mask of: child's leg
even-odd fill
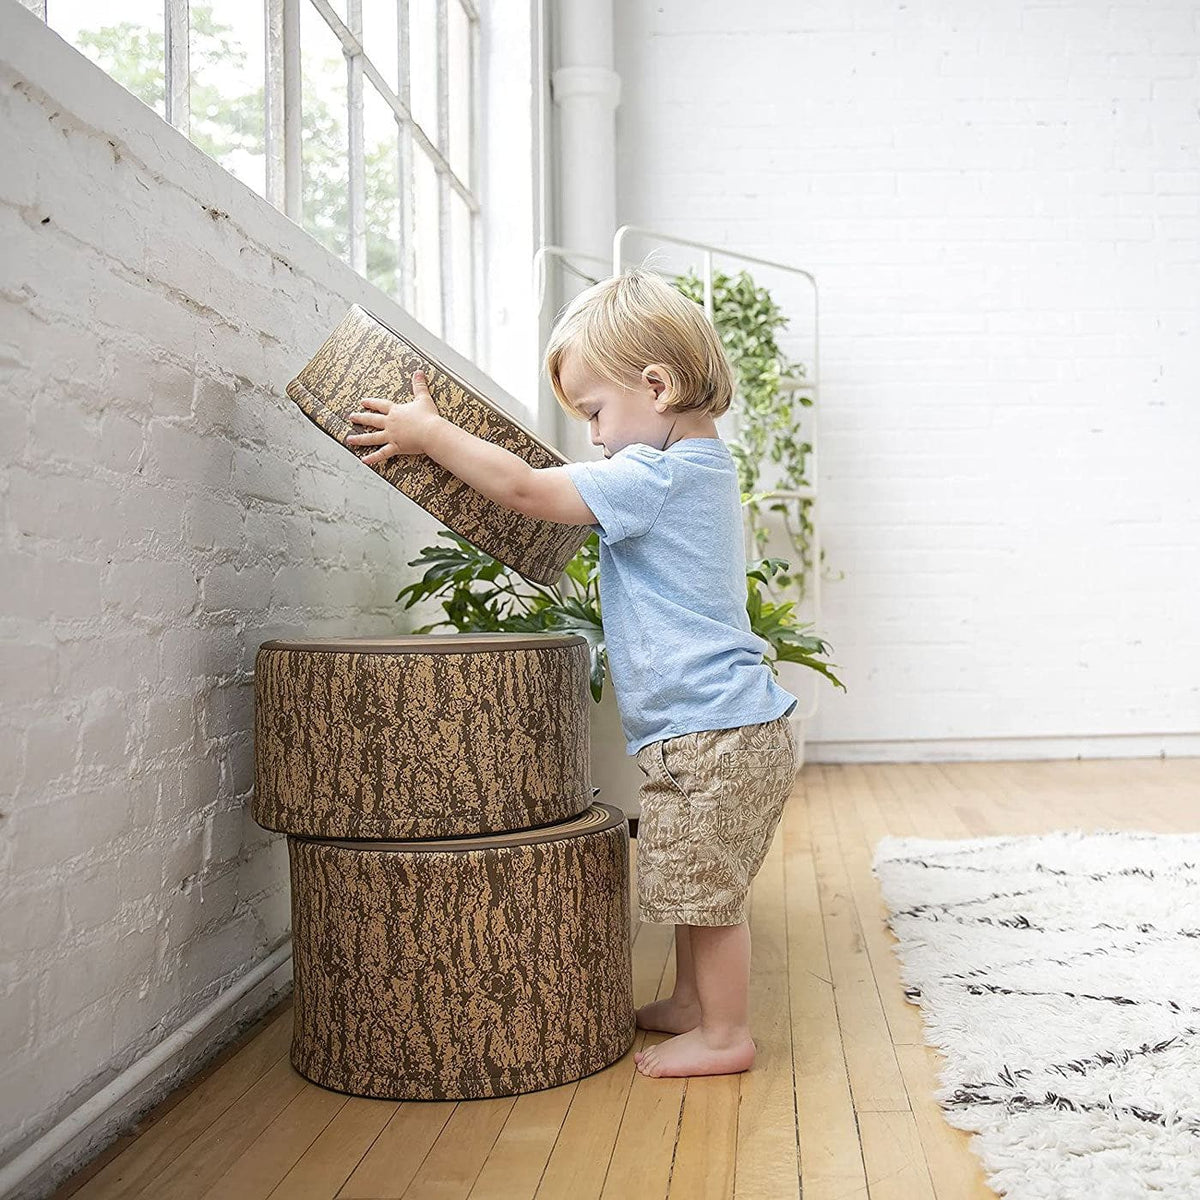
[[[693,949],[691,943],[691,926],[678,923],[675,927],[676,972],[676,981],[673,993],[676,999],[687,1003],[698,1004],[698,994],[695,975]]]
[[[680,1034],[695,1027],[700,1023],[700,1005],[695,976],[690,934],[692,926],[675,924],[676,981],[672,995],[666,999],[641,1006],[637,1011],[637,1025],[641,1028]]]
[[[691,939],[695,960],[696,978],[701,1008],[701,1027],[713,1041],[728,1041],[748,1038],[748,1001],[751,948],[749,924],[745,921],[735,926],[698,926],[693,928]]]
[[[752,1067],[756,1049],[748,1028],[748,1003],[750,952],[750,933],[747,921],[735,926],[690,926],[689,940],[700,1008],[700,1025],[634,1055],[639,1071],[651,1076],[687,1076],[741,1072]]]
[[[748,1030],[750,934],[745,915],[750,886],[765,857],[795,779],[795,744],[785,715],[768,722],[689,733],[644,747],[646,812],[652,816],[645,857],[639,845],[639,899],[643,872],[649,883],[642,913],[677,919],[695,914],[719,923],[690,926],[686,952],[677,937],[677,956],[688,952],[700,1013],[698,1025],[634,1055],[642,1074],[680,1076],[739,1072],[753,1066],[756,1048]]]

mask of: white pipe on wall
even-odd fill
[[[15,1157],[0,1168],[0,1196],[7,1195],[101,1117],[104,1113],[189,1043],[209,1023],[287,962],[291,955],[290,938],[166,1038]]]
[[[559,0],[557,7],[557,61],[551,77],[553,99],[558,108],[558,243],[598,254],[608,250],[616,225],[615,110],[620,97],[620,79],[613,68],[613,5],[593,0]]]
[[[556,61],[551,74],[552,97],[557,111],[557,134],[552,148],[556,162],[557,228],[546,240],[599,256],[608,255],[616,225],[616,179],[615,112],[620,96],[620,78],[613,68],[613,5],[603,0],[558,0],[555,7]],[[554,414],[558,427],[555,443],[570,457],[585,458],[592,456],[587,430],[577,422],[563,422],[561,413]]]

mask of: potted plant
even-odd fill
[[[599,537],[594,531],[566,566],[561,583],[549,586],[533,583],[454,533],[443,528],[438,535],[450,538],[454,545],[427,546],[407,565],[424,569],[421,578],[402,588],[396,598],[406,609],[423,600],[438,598],[447,617],[412,631],[421,634],[447,624],[462,632],[544,632],[580,634],[587,639],[590,655],[590,691],[596,706],[592,740],[592,778],[604,799],[636,817],[640,774],[633,757],[627,757],[612,689],[603,689],[607,671],[599,591]],[[817,671],[837,686],[846,689],[821,656],[829,651],[828,644],[796,621],[793,602],[777,603],[761,590],[789,565],[783,559],[765,558],[747,566],[747,610],[752,630],[770,644],[764,659],[778,675],[777,662],[793,662]]]
[[[779,333],[789,322],[766,288],[757,286],[745,269],[735,277],[714,270],[712,287],[713,323],[735,373],[737,392],[732,412],[736,420],[736,434],[727,441],[737,465],[749,529],[756,553],[762,555],[772,535],[763,518],[763,513],[777,513],[795,569],[780,573],[773,581],[773,590],[795,589],[798,601],[805,599],[807,576],[812,567],[812,499],[787,493],[802,492],[813,484],[807,473],[812,444],[803,437],[802,409],[813,407],[805,364],[789,360],[779,345]],[[674,286],[695,303],[703,303],[703,280],[693,272],[674,277]],[[774,477],[768,489],[758,490],[764,466]]]

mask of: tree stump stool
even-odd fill
[[[267,829],[320,838],[439,838],[523,829],[576,817],[590,805],[589,647],[581,635],[525,634],[448,634],[369,639],[277,640],[262,643],[255,662],[255,777],[253,815]]]
[[[389,1099],[467,1099],[511,1095],[571,1082],[619,1060],[633,1041],[627,820],[617,807],[590,803],[587,642],[578,635],[463,634],[369,639],[270,641],[261,645],[255,666],[255,821],[287,833],[291,876],[295,1010],[291,1062],[302,1075],[333,1090]]]
[[[396,402],[409,402],[413,396],[412,374],[419,369],[425,372],[429,390],[439,412],[454,424],[521,457],[535,468],[559,466],[570,460],[441,361],[359,305],[353,305],[285,390],[316,426],[361,459],[377,447],[347,444],[346,437],[364,430],[349,421],[349,413],[362,410],[361,398],[371,394]],[[426,455],[397,455],[367,467],[458,534],[525,577],[544,584],[554,584],[592,531],[591,525],[573,525],[527,516],[490,500]]]
[[[579,817],[550,828],[471,839],[392,842],[325,841],[288,837],[292,889],[295,1020],[292,1062],[300,1073],[323,1086],[364,1096],[415,1099],[483,1098],[538,1090],[579,1079],[614,1062],[626,1052],[634,1036],[629,933],[628,828],[621,810],[597,803]]]

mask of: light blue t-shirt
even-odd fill
[[[635,442],[606,459],[562,464],[598,521],[591,526],[600,537],[599,587],[607,657],[629,756],[650,742],[693,731],[726,728],[769,721],[794,708],[798,699],[779,685],[763,656],[770,644],[752,632],[748,615],[743,520],[737,471],[732,454],[721,438],[684,438],[661,450]]]

